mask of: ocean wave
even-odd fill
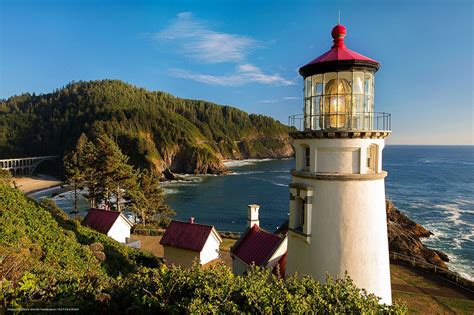
[[[227,160],[223,162],[224,165],[229,168],[235,168],[244,166],[248,165],[252,165],[257,163],[262,162],[274,160],[275,159],[246,159],[244,160]]]
[[[262,174],[266,172],[264,171],[245,171],[241,172],[233,172],[227,175],[234,175],[232,176],[241,175],[247,175],[258,174]]]
[[[166,188],[164,189],[163,190],[166,195],[174,194],[177,194],[181,192],[177,189]]]
[[[278,183],[278,182],[263,178],[255,177],[249,177],[253,179],[262,181],[270,183],[273,185],[278,186],[284,187],[288,187],[288,184]]]
[[[474,281],[474,276],[472,273],[472,268],[469,267],[472,265],[472,261],[468,259],[464,259],[452,254],[448,254],[449,259],[450,261],[448,264],[449,269],[452,271],[459,273],[462,277],[472,281]]]
[[[443,159],[427,158],[424,158],[420,159],[416,162],[427,163],[434,163],[432,164],[438,163],[449,164],[468,165],[474,165],[474,162],[464,161],[457,161],[450,159]]]
[[[458,204],[441,204],[439,205],[435,205],[432,207],[444,210],[447,215],[447,219],[449,220],[456,225],[461,225],[474,226],[474,225],[461,219],[461,217],[463,210],[459,209]]]
[[[62,185],[57,185],[59,186],[56,186],[41,190],[34,192],[26,195],[33,197],[37,197],[36,196],[50,192],[58,191],[59,190],[64,189],[60,186]]]

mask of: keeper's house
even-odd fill
[[[82,221],[82,225],[89,227],[112,238],[121,243],[127,243],[127,241],[130,237],[130,232],[133,225],[121,212],[102,209],[91,208],[86,216]]]
[[[204,267],[219,260],[219,247],[222,240],[215,228],[209,225],[197,224],[194,222],[194,218],[191,217],[188,222],[176,221],[172,220],[159,243],[164,247],[164,257],[167,264],[180,266],[184,268],[188,268],[192,266],[194,261],[198,261],[199,265]]]

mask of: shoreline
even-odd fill
[[[32,194],[49,189],[59,187],[65,184],[64,182],[56,178],[43,176],[24,176],[20,177],[13,177],[12,181],[14,187],[16,187],[25,194],[28,195]]]

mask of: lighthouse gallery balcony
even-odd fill
[[[288,125],[300,131],[313,131],[336,132],[369,132],[367,131],[389,133],[391,132],[391,114],[383,112],[357,112],[355,113],[335,113],[313,114],[302,114],[289,116],[288,121]]]

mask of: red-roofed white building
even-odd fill
[[[231,255],[233,263],[233,272],[240,275],[244,274],[249,267],[253,264],[266,268],[271,269],[276,273],[278,269],[279,275],[285,276],[287,244],[287,237],[274,234],[262,229],[259,225],[258,215],[259,205],[249,205],[248,214],[248,228],[241,237],[231,249]]]
[[[189,222],[176,221],[172,220],[159,243],[164,247],[164,257],[167,264],[173,264],[185,268],[190,268],[195,260],[202,266],[213,262],[219,259],[219,248],[222,240],[215,228],[213,226],[194,223],[194,218],[190,218]]]
[[[121,212],[101,209],[91,208],[86,216],[82,221],[82,225],[89,227],[110,237],[122,243],[126,243],[127,239],[130,238],[130,232],[133,225]]]

